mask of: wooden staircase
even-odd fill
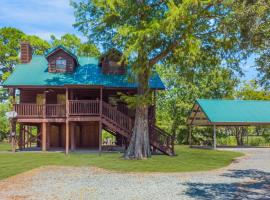
[[[102,122],[104,129],[115,135],[119,134],[126,138],[129,140],[131,139],[134,121],[133,119],[118,110],[107,103],[103,101],[102,104],[102,109],[101,114]],[[153,148],[156,149],[165,154],[171,156],[175,155],[174,152],[174,145],[173,143],[174,141],[172,136],[164,131],[153,124],[149,124],[149,131],[150,143]]]

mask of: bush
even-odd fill
[[[253,137],[249,137],[248,145],[253,146],[265,146],[266,144],[266,142],[264,138],[260,136],[251,136]]]
[[[7,138],[7,136],[9,132],[9,124],[8,120],[5,115],[6,112],[9,111],[9,105],[6,103],[1,103],[0,106],[0,141],[1,141],[6,138]]]

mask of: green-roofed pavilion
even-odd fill
[[[243,126],[266,125],[270,125],[270,101],[260,100],[233,100],[211,99],[197,99],[192,109],[188,118],[187,123],[190,127],[195,126],[214,126],[213,137],[214,142],[213,145],[216,149],[216,126]],[[190,128],[189,141],[191,145],[191,135],[192,133]]]
[[[191,125],[235,125],[251,125],[266,124],[270,124],[270,101],[256,100],[231,100],[209,99],[198,99],[195,104],[192,110],[188,119],[188,124]]]

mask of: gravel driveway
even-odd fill
[[[166,174],[156,174],[120,173],[110,172],[96,168],[84,167],[77,168],[75,167],[45,167],[37,169],[0,181],[0,200],[11,199],[15,200],[30,199],[42,199],[46,200],[67,199],[73,200],[104,199],[121,199],[125,200],[132,199],[156,199],[218,199],[270,199],[270,149],[263,148],[257,149],[232,149],[245,152],[248,155],[235,162],[228,167],[218,170],[207,172],[184,173]]]

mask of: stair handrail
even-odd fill
[[[152,136],[153,138],[154,134],[159,134],[157,135],[165,137],[165,141],[164,141],[163,145],[167,146],[165,147],[171,149],[172,152],[170,153],[174,154],[174,137],[175,136],[171,135],[162,129],[161,129],[153,124],[149,124],[150,129],[149,133],[151,138]],[[158,139],[154,137],[153,139],[155,140],[159,140]],[[157,142],[162,142],[160,141],[159,141]]]
[[[106,109],[102,109],[102,115],[111,120],[116,122],[117,123],[123,126],[120,128],[123,128],[127,130],[128,131],[132,131],[133,127],[133,125],[132,121],[133,121],[130,117],[113,107],[109,104],[103,101],[102,102],[102,106]],[[115,117],[114,118],[109,115],[104,111],[107,109],[111,111],[111,112],[115,113]],[[122,123],[118,123],[119,121],[115,120],[117,119],[122,119]]]
[[[103,101],[102,100],[102,105],[104,109],[102,109],[102,115],[120,125],[116,119],[126,119],[126,123],[123,123],[127,125],[126,127],[122,126],[121,127],[129,132],[131,137],[131,135],[133,127],[133,122],[134,120],[130,117],[113,107],[109,104]],[[161,141],[154,137],[154,142],[157,142],[161,144],[160,148],[164,147],[163,145],[165,145],[165,148],[167,148],[163,150],[165,151],[169,149],[170,149],[170,154],[173,155],[174,153],[174,147],[173,149],[174,143],[174,137],[165,131],[163,130],[151,123],[149,123],[149,137],[153,136],[154,134],[158,134],[159,137],[164,137],[165,139],[165,144],[163,144],[160,143]],[[106,114],[106,110],[107,109],[108,109],[114,113],[114,117],[111,117],[107,112]]]

